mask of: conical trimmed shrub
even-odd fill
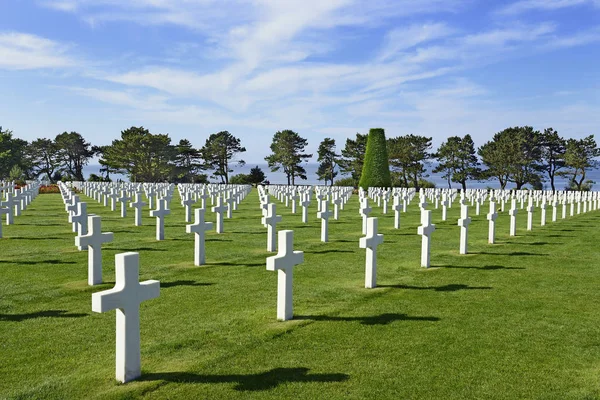
[[[369,187],[390,187],[391,183],[388,154],[384,129],[380,128],[371,128],[369,134],[367,141],[366,152],[361,176],[359,186],[366,190]]]

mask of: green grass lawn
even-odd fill
[[[294,272],[294,321],[276,322],[277,273],[266,271],[266,230],[260,223],[261,214],[255,189],[224,224],[225,234],[207,233],[207,266],[194,267],[193,235],[185,233],[184,214],[177,195],[172,202],[172,214],[166,218],[165,241],[156,242],[154,221],[145,210],[142,227],[133,226],[133,209],[126,219],[82,195],[90,213],[102,214],[103,232],[114,231],[115,241],[103,247],[105,285],[87,286],[87,252],[77,250],[60,195],[39,195],[13,226],[5,226],[0,245],[0,398],[146,398],[373,399],[589,399],[600,398],[600,212],[591,212],[539,227],[539,209],[535,214],[533,232],[526,232],[526,211],[519,210],[517,237],[509,237],[508,207],[497,219],[497,245],[487,244],[488,223],[483,212],[477,217],[470,208],[469,255],[459,255],[458,201],[448,212],[448,222],[441,222],[441,209],[433,211],[432,267],[420,268],[420,237],[416,233],[420,217],[415,199],[401,220],[401,229],[393,230],[393,213],[383,216],[380,208],[373,207],[386,242],[378,248],[378,289],[364,289],[364,250],[358,247],[361,229],[357,195],[329,226],[329,243],[320,243],[320,221],[316,217],[316,201],[311,204],[309,225],[301,224],[301,208],[296,216],[278,202],[278,214],[284,215],[279,229],[294,229],[295,249],[305,251],[305,260]],[[91,313],[91,294],[114,286],[114,254],[128,251],[140,251],[140,280],[157,279],[162,284],[160,297],[141,305],[142,378],[126,385],[115,381],[115,313]]]

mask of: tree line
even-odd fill
[[[208,183],[208,170],[212,170],[212,177],[223,183],[244,183],[257,184],[265,181],[265,173],[258,167],[252,168],[249,174],[230,175],[233,166],[242,166],[246,162],[239,156],[246,151],[239,139],[226,130],[210,135],[201,148],[196,148],[185,138],[174,144],[168,134],[154,134],[143,127],[130,127],[109,145],[95,146],[87,142],[78,132],[63,132],[53,139],[41,138],[30,142],[14,137],[12,132],[0,128],[0,178],[13,180],[42,178],[51,182],[63,179],[84,181],[83,168],[94,157],[99,157],[100,175],[92,174],[88,180],[111,181],[111,174],[125,174],[132,182]],[[434,152],[431,137],[411,134],[386,139],[382,129],[380,148],[376,153],[380,159],[385,153],[390,171],[390,185],[416,188],[433,186],[426,178],[429,164],[434,163],[433,172],[441,174],[448,184],[457,183],[465,190],[469,181],[497,179],[502,190],[509,183],[514,183],[518,190],[529,183],[534,189],[541,189],[544,182],[549,182],[551,189],[556,190],[556,177],[567,177],[570,190],[589,190],[593,182],[586,178],[586,172],[595,167],[600,153],[593,135],[580,139],[564,139],[552,127],[539,132],[529,126],[508,128],[495,134],[492,139],[476,149],[470,135],[449,137]],[[335,138],[323,138],[317,150],[318,178],[328,185],[358,186],[365,162],[368,134],[357,133],[355,137],[346,139],[344,148],[337,154]],[[265,159],[271,171],[282,171],[291,185],[307,178],[304,163],[314,156],[305,152],[309,142],[291,129],[275,132],[270,146],[271,152]],[[339,174],[347,176],[336,181]]]

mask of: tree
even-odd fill
[[[597,167],[598,161],[594,159],[600,156],[600,150],[597,146],[594,135],[590,135],[582,139],[568,139],[564,158],[565,164],[569,171],[564,175],[570,175],[570,183],[569,188],[579,190],[589,190],[594,182],[589,180],[585,181],[587,169]]]
[[[28,142],[18,138],[14,138],[11,130],[3,130],[0,125],[0,179],[9,177],[11,169],[15,166],[17,166],[21,169],[22,175],[26,178],[30,178],[31,164],[28,155]]]
[[[566,148],[566,141],[552,128],[546,128],[540,138],[541,163],[542,167],[548,175],[553,193],[556,191],[555,184],[555,177],[560,169],[564,168],[565,164],[564,160]]]
[[[391,186],[389,162],[384,129],[380,128],[372,128],[369,133],[362,174],[360,179],[359,186],[366,190],[370,187],[387,187]]]
[[[330,138],[325,138],[320,144],[318,150],[318,160],[320,164],[318,168],[317,173],[319,180],[324,180],[326,186],[329,180],[331,187],[337,174],[336,168],[339,155],[335,153],[335,140]]]
[[[342,158],[338,159],[338,164],[342,173],[346,174],[350,174],[354,182],[353,186],[358,186],[362,172],[364,162],[364,158],[366,151],[366,147],[368,135],[357,133],[355,141],[349,138],[346,140],[345,147],[341,152]]]
[[[449,187],[451,187],[450,181],[460,183],[463,190],[466,190],[466,181],[472,179],[478,179],[481,172],[475,150],[474,143],[470,135],[467,134],[462,138],[458,136],[449,137],[446,142],[441,144],[435,156],[439,164],[433,169],[433,173],[444,172],[443,177],[447,179]]]
[[[252,184],[257,185],[264,181],[266,177],[262,169],[257,166],[250,170],[250,174],[248,176],[248,183]]]
[[[540,133],[529,126],[508,128],[495,134],[492,140],[480,147],[478,152],[487,168],[484,172],[485,176],[498,178],[502,190],[508,182],[514,182],[518,191],[527,183],[536,184],[541,181],[540,173],[542,169],[540,162],[541,158]]]
[[[59,155],[57,146],[51,139],[43,138],[38,138],[29,145],[29,151],[32,163],[34,175],[39,176],[45,174],[48,180],[53,183],[52,177],[55,171],[59,169],[60,165],[58,159]]]
[[[191,183],[194,181],[194,177],[203,169],[201,162],[201,155],[200,150],[194,148],[189,140],[185,139],[181,139],[175,147],[174,172],[174,181],[178,182]]]
[[[271,146],[272,154],[264,158],[273,172],[277,171],[282,168],[287,177],[288,185],[294,185],[296,176],[306,181],[306,169],[301,165],[301,161],[311,158],[313,154],[303,154],[304,150],[307,145],[307,140],[299,136],[299,134],[291,130],[283,130],[275,133]]]
[[[112,144],[103,148],[103,154],[100,163],[112,172],[126,173],[130,180],[134,182],[160,182],[168,180],[172,173],[175,151],[167,134],[152,134],[146,129],[142,127],[132,127],[121,132],[121,139],[112,140]]]
[[[64,132],[56,136],[55,140],[55,144],[58,153],[57,157],[62,169],[70,174],[75,180],[84,181],[83,168],[94,155],[94,152],[91,147],[91,144],[85,141],[83,137],[77,132]]]
[[[430,152],[432,138],[418,135],[411,134],[389,139],[388,144],[390,165],[394,171],[394,175],[398,180],[400,185],[406,187],[412,186],[418,190],[421,186],[420,183],[426,175],[425,163],[433,156]]]
[[[221,183],[229,183],[228,173],[234,171],[229,168],[229,163],[233,160],[238,153],[247,151],[241,144],[240,140],[227,131],[222,131],[215,134],[210,135],[200,152],[206,163],[206,167],[216,171],[212,174],[221,178]],[[242,166],[246,163],[242,160],[238,160],[237,165]]]

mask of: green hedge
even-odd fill
[[[359,186],[366,190],[369,187],[390,187],[391,183],[388,154],[386,145],[386,141],[384,129],[380,128],[371,128],[367,141],[365,158]]]

